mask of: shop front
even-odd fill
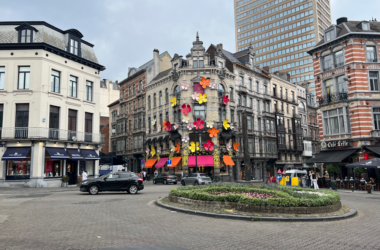
[[[64,161],[70,159],[69,155],[67,153],[64,148],[60,148],[46,147],[45,152],[45,162],[44,177],[45,179],[62,178],[64,174]]]
[[[10,147],[6,149],[6,150],[1,160],[6,162],[6,171],[5,180],[21,180],[30,178],[31,162],[31,147]]]
[[[202,173],[206,174],[211,177],[214,176],[214,157],[211,155],[202,155],[200,156],[189,156],[188,162],[189,172],[190,173]]]
[[[146,175],[149,176],[150,176],[154,175],[155,167],[156,161],[157,163],[157,158],[151,158],[153,159],[149,159],[146,161],[144,166],[142,166],[142,170],[146,171]]]

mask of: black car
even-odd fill
[[[172,184],[177,184],[177,176],[165,173],[161,173],[163,174],[160,174],[156,177],[153,178],[153,184],[161,183],[165,184],[174,183]]]
[[[109,191],[125,191],[131,194],[135,194],[139,191],[144,189],[143,179],[139,177],[136,173],[130,172],[117,172],[113,173],[109,173],[98,178],[94,179],[87,180],[82,182],[80,186],[80,192],[88,192],[93,195],[97,194],[98,192]]]

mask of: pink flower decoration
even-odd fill
[[[183,104],[182,107],[181,111],[184,115],[188,115],[189,112],[191,112],[191,106],[187,104]]]
[[[197,92],[194,92],[194,94],[192,94],[192,99],[194,100],[198,100],[199,96]]]
[[[197,130],[198,129],[203,129],[204,127],[204,121],[199,118],[196,119],[198,120],[194,122],[194,124]]]
[[[168,120],[166,123],[166,129],[167,131],[171,131],[171,124]]]
[[[210,140],[208,139],[203,145],[205,149],[205,150],[210,151],[214,150],[214,143]]]
[[[224,95],[223,98],[223,102],[226,106],[229,101],[230,101],[228,95]]]
[[[175,123],[174,126],[174,130],[177,130],[179,126],[178,123]]]
[[[231,147],[231,144],[229,143],[227,143],[226,146],[227,151],[230,151]]]
[[[216,88],[216,84],[213,82],[210,83],[210,88],[215,89]]]
[[[187,90],[188,89],[188,85],[185,81],[182,85],[182,89],[184,90]]]
[[[194,128],[194,125],[190,123],[187,125],[187,127],[190,131],[191,130]]]

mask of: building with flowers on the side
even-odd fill
[[[198,36],[186,58],[177,54],[173,56],[171,68],[158,74],[151,82],[146,85],[146,139],[145,143],[146,159],[143,167],[151,175],[156,169],[160,172],[168,172],[178,175],[199,172],[207,174],[215,178],[221,178],[225,181],[241,178],[243,158],[241,151],[243,151],[242,143],[241,118],[241,113],[244,109],[249,115],[250,128],[248,144],[254,158],[254,153],[266,152],[264,140],[252,140],[260,134],[253,131],[256,122],[257,131],[264,129],[264,112],[259,108],[260,112],[253,111],[254,95],[261,105],[266,106],[265,100],[271,101],[269,96],[265,99],[264,95],[268,78],[260,69],[253,67],[254,55],[250,49],[237,55],[223,50],[222,45],[212,46],[206,51]],[[275,133],[269,137],[273,139],[272,154],[276,155],[275,143],[276,138]],[[244,78],[242,84],[238,87],[240,79],[237,75],[240,70],[240,76]],[[257,93],[253,90],[253,84],[259,83]],[[265,167],[264,158],[260,156],[261,161],[260,168]],[[258,171],[258,179],[262,179],[262,171]],[[241,56],[245,60],[239,60],[236,56]],[[157,97],[157,93],[165,93],[162,95]],[[251,86],[248,91],[246,86]]]

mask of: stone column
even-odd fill
[[[255,165],[255,180],[259,180],[263,179],[261,177],[261,173],[260,169],[261,171],[261,166],[262,164],[257,162]]]
[[[243,147],[244,157],[245,175],[245,179],[246,181],[250,181],[251,179],[251,167],[250,154],[248,144],[248,140],[247,121],[247,116],[245,110],[242,113],[242,123],[243,141]]]

